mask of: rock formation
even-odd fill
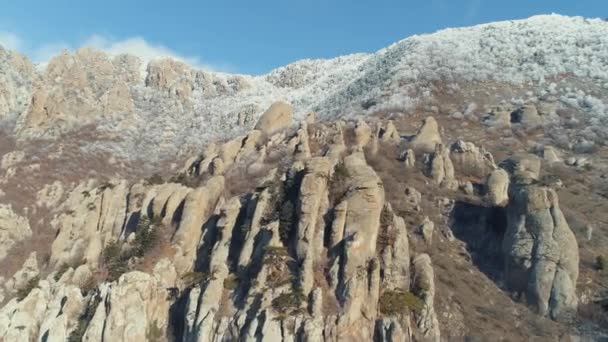
[[[262,115],[256,124],[255,128],[261,131],[267,135],[270,135],[284,128],[288,127],[292,124],[293,116],[293,108],[289,104],[282,102],[275,102]]]
[[[437,121],[433,117],[429,116],[424,121],[421,127],[417,133],[410,142],[410,148],[419,151],[423,152],[428,153],[435,151],[436,145],[443,143],[439,131],[439,127]]]
[[[503,244],[503,251],[506,257],[505,266],[505,277],[508,287],[513,291],[524,293],[529,303],[542,315],[549,315],[555,319],[571,317],[576,311],[578,300],[575,292],[579,269],[579,261],[578,244],[559,206],[557,193],[552,189],[536,183],[530,183],[530,179],[537,179],[539,170],[536,162],[525,157],[519,157],[512,160],[513,170],[513,183],[509,191],[509,204],[507,208],[507,227]]]

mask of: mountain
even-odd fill
[[[257,77],[197,70],[180,61],[159,58],[144,65],[137,56],[108,54],[87,48],[58,56],[39,67],[17,52],[0,49],[0,341],[143,341],[288,340],[423,341],[466,340],[598,340],[608,338],[606,251],[608,240],[607,130],[608,104],[608,21],[545,14],[522,20],[493,23],[407,38],[373,54],[356,54],[328,60],[302,60]]]

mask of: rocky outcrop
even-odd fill
[[[221,176],[211,178],[205,185],[194,190],[187,195],[184,202],[183,212],[179,226],[172,239],[172,243],[176,251],[174,258],[175,268],[180,275],[192,270],[198,247],[204,232],[203,226],[212,214],[224,188],[224,178]]]
[[[430,157],[427,172],[435,184],[448,189],[455,189],[458,185],[455,178],[454,167],[451,160],[449,151],[443,144],[436,144],[434,153]]]
[[[530,182],[538,177],[538,162],[524,157],[518,157],[513,161],[513,181],[509,193],[510,200],[507,209],[507,227],[503,243],[503,252],[505,256],[505,278],[508,287],[513,291],[525,294],[529,304],[542,315],[547,315],[555,319],[564,319],[572,316],[576,311],[578,301],[575,290],[579,271],[579,257],[577,241],[560,209],[557,193],[551,188]]]
[[[60,197],[58,208],[51,208],[56,236],[53,241],[49,266],[35,265],[1,280],[3,284],[17,284],[3,288],[9,304],[0,311],[0,336],[15,336],[16,327],[24,326],[30,336],[45,334],[61,340],[73,334],[83,334],[85,341],[177,339],[184,341],[253,340],[293,341],[374,340],[440,341],[440,318],[435,309],[437,287],[431,259],[428,254],[410,255],[423,250],[449,252],[454,236],[445,230],[458,197],[486,204],[481,196],[486,195],[490,205],[482,215],[471,214],[480,221],[493,223],[496,211],[509,211],[509,225],[503,245],[480,235],[478,240],[507,260],[505,278],[510,290],[523,291],[539,310],[557,318],[573,310],[575,276],[567,250],[572,250],[552,190],[539,184],[540,162],[527,155],[513,157],[496,169],[491,157],[471,143],[458,142],[450,149],[438,142],[417,166],[412,160],[404,174],[404,166],[394,159],[395,173],[388,177],[378,165],[386,155],[379,147],[398,142],[396,130],[378,121],[371,126],[363,120],[347,123],[303,123],[297,131],[286,130],[268,136],[258,129],[209,148],[189,160],[169,184],[155,177],[142,181],[83,182],[62,196],[50,196],[51,190],[38,194],[43,204]],[[387,311],[381,299],[389,292],[406,294],[413,303],[398,313]],[[20,301],[12,296],[34,274],[49,274]],[[64,312],[57,308],[65,291],[77,292]],[[143,252],[149,232],[159,233],[157,243]],[[485,193],[471,183],[487,172]],[[477,235],[502,233],[502,227],[474,230]],[[455,192],[461,172],[467,195]],[[235,190],[241,177],[252,177],[243,188]],[[49,267],[41,272],[28,272],[38,266]],[[119,255],[117,270],[110,257]],[[384,179],[391,188],[385,191]]]
[[[365,121],[360,119],[356,123],[354,129],[354,145],[361,148],[367,145],[371,141],[372,137],[372,129]]]
[[[21,216],[14,212],[11,205],[0,204],[0,260],[4,259],[15,244],[30,237],[32,234],[27,218]]]
[[[508,193],[509,185],[509,175],[503,168],[499,168],[491,172],[486,181],[486,195],[491,205],[496,206],[504,206],[508,203],[509,197]]]
[[[310,293],[313,287],[314,265],[315,260],[323,250],[323,242],[320,230],[323,225],[323,217],[328,210],[327,181],[330,175],[331,163],[329,159],[324,157],[310,159],[306,164],[305,173],[300,188],[300,195],[297,208],[299,220],[297,224],[296,233],[296,260],[300,266],[300,270],[298,280],[299,285],[305,294]]]
[[[424,240],[427,244],[431,244],[435,225],[434,224],[428,217],[425,217],[422,223],[419,228],[421,234]]]
[[[401,153],[400,159],[403,161],[406,168],[411,168],[415,167],[416,159],[414,151],[411,149],[407,149]]]
[[[379,137],[380,138],[382,142],[395,144],[399,143],[401,138],[399,133],[392,120],[389,120],[384,126],[380,128]]]
[[[439,131],[439,126],[437,122],[433,117],[429,116],[424,121],[421,127],[417,133],[410,142],[410,148],[417,151],[428,153],[435,151],[437,144],[442,144],[442,140]]]
[[[255,129],[262,131],[265,135],[272,135],[280,130],[291,126],[293,119],[293,107],[285,102],[275,102],[262,114],[255,126]]]
[[[434,272],[429,254],[422,254],[415,257],[413,261],[413,266],[414,278],[413,283],[414,293],[420,297],[424,303],[424,308],[416,316],[416,324],[422,336],[422,340],[433,341],[440,341],[440,335],[439,324],[434,307],[435,287]]]
[[[57,231],[57,235],[52,245],[50,261],[52,265],[71,264],[79,260],[85,260],[89,265],[96,266],[103,248],[107,243],[117,240],[121,234],[126,221],[128,188],[125,180],[116,184],[107,183],[95,188],[91,182],[80,184],[71,192],[62,207],[69,211],[58,214],[51,223]]]
[[[140,272],[132,272],[124,274],[115,285],[101,289],[101,299],[84,335],[84,340],[97,341],[145,340],[156,339],[163,339],[166,334],[168,323],[168,315],[170,304],[167,294],[167,288],[175,286],[175,270],[164,268],[165,274],[160,272],[153,275]]]
[[[483,148],[478,147],[473,143],[460,140],[451,145],[450,150],[450,156],[456,171],[462,175],[483,178],[496,168],[492,154],[488,152]]]
[[[341,276],[336,279],[336,292],[344,313],[338,318],[339,336],[365,340],[371,339],[373,332],[373,322],[365,318],[376,316],[380,282],[378,266],[368,269],[369,264],[377,264],[376,249],[376,242],[379,230],[380,216],[384,203],[384,190],[378,177],[372,168],[368,166],[362,153],[358,152],[345,158],[344,163],[351,177],[350,182],[350,188],[355,190],[349,193],[345,199],[346,205],[346,213],[343,226],[331,227],[343,231],[344,246],[335,261],[338,265],[338,272]],[[361,328],[356,331],[346,332],[352,324],[356,324]]]

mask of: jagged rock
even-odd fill
[[[414,137],[410,142],[410,148],[417,151],[428,153],[435,151],[437,144],[442,144],[442,140],[439,131],[439,127],[437,122],[431,115],[424,120],[423,124],[417,133]]]
[[[73,286],[66,286],[58,289],[49,303],[44,314],[44,318],[40,325],[39,332],[39,336],[46,338],[46,341],[64,341],[68,340],[71,331],[75,329],[79,323],[79,317],[85,304],[85,300],[82,296],[81,290]]]
[[[202,186],[189,192],[184,201],[183,211],[179,227],[176,232],[171,241],[175,249],[174,262],[177,272],[181,275],[191,270],[194,265],[194,261],[196,258],[197,247],[201,238],[203,225],[213,212],[218,201],[224,189],[224,178],[221,176],[217,176],[210,179]]]
[[[53,299],[50,290],[50,284],[46,281],[40,281],[38,287],[34,288],[21,300],[14,298],[7,303],[0,311],[0,339],[7,341],[29,341],[34,340],[39,336],[39,331],[42,321],[48,318],[51,319],[57,315],[56,312],[53,316],[53,308],[57,308],[60,301],[63,296],[56,298],[55,305],[49,306],[49,301]],[[73,293],[73,300],[78,301],[80,296],[80,292],[77,288],[78,293]],[[70,317],[66,320],[66,324],[74,324],[74,317]],[[71,288],[64,288],[65,293],[70,292]],[[66,310],[71,307],[71,302],[65,302],[69,305]],[[51,308],[50,312],[47,312],[47,308]]]
[[[391,223],[387,228],[386,236],[391,236],[395,238],[381,253],[381,264],[383,276],[383,286],[394,289],[408,289],[410,285],[410,263],[409,244],[405,222],[403,218],[398,216],[393,213],[389,203],[386,208],[392,217]]]
[[[156,60],[154,60],[149,63],[147,67],[146,86],[167,90],[188,73],[190,69],[185,63],[167,58]]]
[[[405,201],[409,207],[415,210],[415,211],[419,211],[420,209],[420,205],[422,198],[422,197],[421,193],[414,188],[412,187],[407,187],[404,191],[405,197]]]
[[[242,137],[238,137],[227,142],[220,147],[219,152],[219,157],[223,163],[225,169],[234,163],[239,152],[241,150],[243,138]]]
[[[392,120],[389,120],[386,124],[385,126],[380,129],[380,138],[383,142],[396,144],[400,142],[400,135],[395,126]]]
[[[266,189],[259,194],[258,194],[249,201],[247,208],[246,222],[243,224],[250,229],[245,234],[243,246],[238,257],[238,266],[242,269],[246,269],[248,265],[252,262],[252,257],[254,252],[255,240],[261,228],[261,222],[271,195],[268,189]]]
[[[352,335],[343,335],[344,337],[357,338],[368,340],[373,336],[373,322],[365,321],[365,317],[375,317],[379,295],[379,267],[372,268],[371,274],[360,271],[367,268],[368,263],[378,263],[375,255],[380,216],[384,203],[384,192],[380,180],[374,171],[366,162],[362,152],[357,152],[345,158],[344,163],[349,172],[352,191],[345,198],[347,210],[343,227],[334,227],[344,230],[344,240],[345,244],[339,258],[343,261],[339,262],[341,278],[337,282],[337,291],[344,313],[340,316],[338,326],[344,328],[361,321],[359,331],[351,331]]]
[[[367,145],[371,141],[372,137],[372,130],[370,126],[363,120],[359,119],[356,123],[354,130],[354,145],[358,147],[363,147]]]
[[[225,173],[226,168],[224,163],[221,158],[218,157],[213,159],[213,160],[209,166],[209,173],[214,176],[219,176]]]
[[[486,183],[486,189],[487,197],[491,205],[496,206],[505,206],[509,199],[508,189],[509,187],[509,175],[503,168],[498,168],[491,173],[488,177]]]
[[[138,65],[112,61],[105,53],[87,48],[83,48],[72,54],[64,53],[52,59],[45,69],[45,73],[35,84],[31,96],[31,104],[18,124],[18,129],[24,134],[56,134],[90,122],[100,117],[107,117],[116,113],[127,113],[132,111],[134,106],[132,96],[128,85],[133,75],[138,74]],[[128,122],[133,118],[125,118],[124,124]]]
[[[376,323],[376,328],[375,341],[411,341],[411,336],[408,331],[409,326],[403,327],[404,321],[410,323],[405,320],[400,320],[396,318],[392,317],[388,318],[389,317],[380,319]]]
[[[308,127],[306,123],[304,123],[297,133],[295,137],[289,141],[289,151],[293,150],[294,155],[297,160],[305,160],[311,157],[311,154],[309,142]]]
[[[154,331],[160,331],[163,337],[168,325],[168,312],[171,302],[167,300],[166,285],[151,275],[142,272],[134,271],[122,275],[114,286],[108,289],[89,325],[85,334],[85,340],[110,341],[121,341],[125,340],[140,341],[148,340],[149,334]]]
[[[434,277],[434,273],[430,258],[428,254],[421,254],[414,258],[413,263],[414,278],[413,283],[414,293],[424,301],[424,307],[420,312],[416,314],[416,324],[422,335],[422,340],[433,341],[440,341],[440,335],[439,324],[434,307],[435,286]]]
[[[81,184],[72,191],[63,205],[69,212],[60,214],[53,223],[58,232],[51,248],[51,256],[50,261],[51,265],[70,264],[77,260],[86,260],[89,265],[96,266],[103,247],[111,241],[116,241],[121,235],[126,220],[128,187],[126,181],[121,181],[116,184],[108,183],[96,188],[89,182]]]
[[[506,169],[517,183],[528,184],[539,180],[541,164],[539,159],[535,155],[527,154],[518,154],[510,158],[502,163],[502,167]]]
[[[509,289],[526,294],[528,302],[541,314],[556,319],[568,318],[576,312],[578,300],[575,291],[579,268],[579,258],[577,241],[559,207],[557,193],[553,189],[537,184],[530,184],[528,176],[522,177],[522,173],[528,175],[532,172],[521,167],[515,169],[515,184],[510,187],[510,201],[507,207],[507,227],[503,243],[503,250],[505,257],[505,279]],[[520,163],[526,166],[530,163]]]
[[[259,130],[268,136],[290,126],[291,126],[293,118],[293,107],[285,102],[275,102],[263,113],[256,124],[255,129]]]
[[[141,205],[142,215],[154,219],[161,219],[164,217],[172,217],[175,212],[166,209],[168,201],[173,197],[175,203],[177,198],[184,198],[189,189],[177,183],[165,183],[153,187],[149,189],[144,197]]]
[[[478,148],[475,144],[459,140],[452,144],[450,150],[450,156],[456,170],[458,170],[460,174],[482,178],[496,168],[492,154],[488,152],[483,148]]]
[[[403,151],[400,156],[400,160],[402,160],[403,161],[406,168],[411,168],[415,166],[415,164],[416,160],[414,151],[412,149],[408,149],[404,151]]]
[[[30,237],[32,234],[29,223],[26,217],[23,217],[14,212],[11,205],[0,204],[0,260],[3,260],[12,247],[17,243]]]
[[[434,229],[434,223],[426,216],[423,221],[419,228],[421,234],[424,240],[427,244],[431,244],[432,242],[433,233]]]
[[[157,217],[162,217],[162,223],[166,226],[170,226],[180,218],[174,215],[179,214],[179,207],[182,206],[186,197],[192,190],[190,188],[176,184],[173,187],[172,192],[169,196],[162,208],[160,208],[160,213]]]
[[[428,173],[435,184],[448,189],[453,189],[457,188],[457,182],[454,176],[454,168],[450,156],[449,150],[439,143],[435,147],[435,152],[431,155]]]
[[[255,152],[257,148],[261,141],[263,135],[262,131],[256,130],[251,130],[246,136],[243,140],[239,151],[236,158],[237,161],[248,155]]]
[[[323,217],[328,208],[327,197],[327,181],[332,170],[330,160],[325,157],[316,157],[307,161],[300,189],[300,197],[298,201],[298,215],[299,219],[296,230],[296,254],[298,263],[300,266],[298,284],[306,295],[312,290],[313,284],[313,269],[315,260],[322,251],[323,240],[319,241],[317,237],[323,226]]]

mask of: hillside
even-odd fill
[[[327,60],[302,60],[257,77],[197,70],[181,62],[162,58],[145,65],[134,55],[113,56],[87,48],[55,57],[43,69],[16,51],[0,50],[0,341],[233,341],[305,341],[608,340],[608,184],[606,178],[608,167],[608,21],[548,15],[409,37],[373,54],[358,54]]]

